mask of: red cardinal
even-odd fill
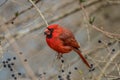
[[[60,26],[57,24],[51,24],[53,25],[49,25],[45,30],[44,33],[46,36],[46,41],[49,46],[54,50],[58,52],[58,56],[60,54],[64,54],[69,52],[73,50],[78,54],[86,65],[90,68],[91,68],[91,67],[87,61],[86,60],[81,53],[81,51],[79,49],[80,47],[75,38],[72,32],[69,30]]]

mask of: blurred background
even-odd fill
[[[43,14],[45,18],[49,25],[55,23],[67,28],[71,30],[74,34],[77,40],[80,44],[82,53],[85,57],[89,63],[94,65],[95,69],[94,71],[90,71],[84,64],[76,53],[73,51],[68,54],[64,54],[62,60],[64,60],[63,64],[60,60],[56,59],[57,52],[54,51],[47,46],[45,39],[45,35],[43,34],[44,30],[47,26],[35,8],[28,0],[0,0],[0,80],[35,80],[37,77],[37,80],[120,80],[120,0],[32,0],[40,10]]]

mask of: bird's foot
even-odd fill
[[[61,59],[63,57],[62,54],[58,53],[57,58],[57,59]]]
[[[92,63],[90,68],[89,71],[90,72],[91,72],[95,70],[95,68]]]

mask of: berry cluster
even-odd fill
[[[23,74],[19,72],[17,73],[15,73],[15,68],[14,70],[15,63],[14,62],[16,59],[16,57],[11,57],[13,58],[7,58],[6,60],[2,61],[3,65],[3,66],[5,69],[9,69],[11,72],[11,77],[15,80],[17,80],[17,76],[21,76]]]

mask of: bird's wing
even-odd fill
[[[63,29],[63,33],[61,33],[59,37],[63,42],[64,45],[69,46],[76,48],[80,48],[80,47],[74,36],[72,32],[66,29]]]

